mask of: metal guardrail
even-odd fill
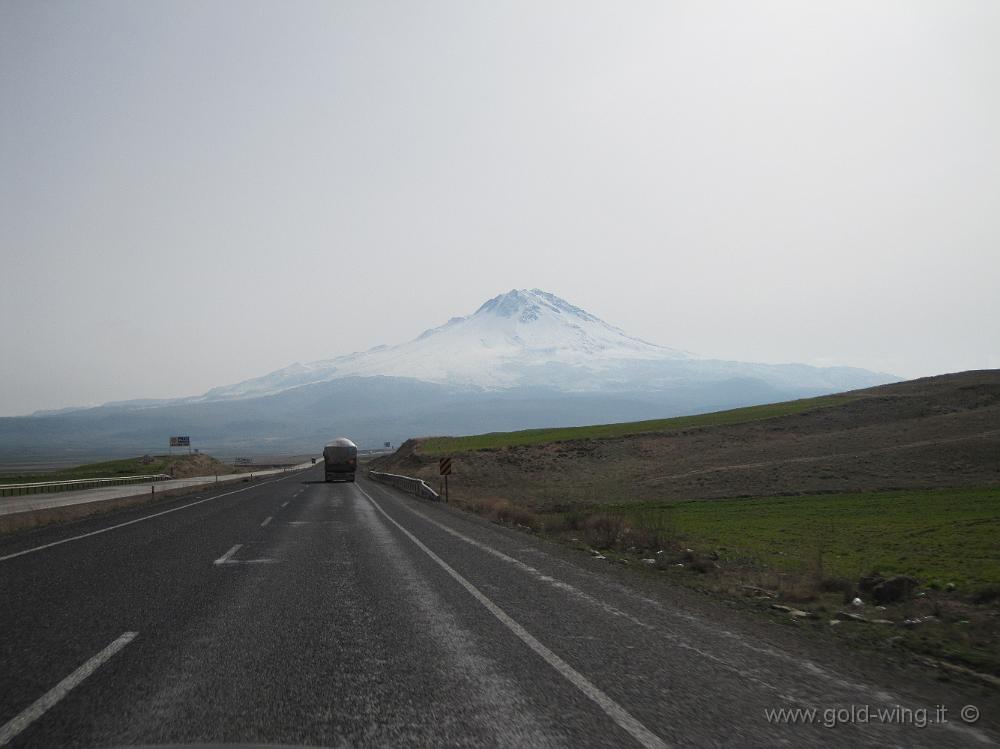
[[[166,474],[155,475],[88,479],[82,479],[61,481],[18,484],[0,484],[0,497],[17,496],[79,490],[110,486],[114,486],[170,480],[172,477]]]
[[[440,501],[440,495],[428,486],[423,480],[405,476],[373,471],[369,471],[368,475],[372,480],[391,485],[401,490],[432,501]]]

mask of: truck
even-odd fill
[[[323,451],[325,470],[325,482],[342,481],[354,482],[357,464],[357,446],[349,439],[341,437],[326,444]]]

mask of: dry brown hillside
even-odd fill
[[[536,445],[483,449],[455,453],[451,490],[459,499],[504,498],[538,508],[555,508],[564,504],[654,501],[809,493],[1000,484],[1000,370],[984,370],[933,377],[853,392],[849,402],[790,415],[733,425],[690,428],[613,438],[569,440]],[[375,469],[423,477],[433,486],[438,485],[437,456],[421,452],[422,440],[410,440],[395,453],[372,464]]]

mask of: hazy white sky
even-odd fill
[[[644,339],[706,355],[752,361],[855,365],[910,376],[1000,365],[1000,2],[704,2],[372,2],[46,2],[5,0],[0,15],[0,415],[137,397],[187,396],[284,366],[407,339],[512,287],[542,287]]]

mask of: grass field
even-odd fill
[[[467,451],[542,444],[560,441],[587,439],[602,439],[641,434],[666,432],[690,428],[736,424],[790,415],[824,407],[837,406],[855,400],[857,396],[826,396],[779,403],[747,407],[718,412],[645,421],[574,427],[563,427],[492,433],[461,437],[440,437],[423,440],[420,449],[425,455],[437,456]]]
[[[787,496],[632,505],[592,505],[555,512],[537,512],[506,500],[474,500],[464,506],[499,523],[530,529],[582,549],[599,551],[604,558],[655,572],[675,582],[734,599],[744,600],[790,625],[812,627],[871,651],[899,648],[1000,677],[1000,549],[1000,487],[992,487]],[[916,596],[877,608],[871,593],[860,591],[860,578],[876,571],[884,577],[909,574],[920,581]],[[807,619],[794,619],[770,607],[774,601],[791,603],[807,612]],[[840,627],[829,624],[844,609],[863,615],[865,623],[835,621]],[[849,603],[856,595],[864,598],[860,610]]]
[[[153,456],[153,462],[144,464],[139,457],[87,464],[50,472],[14,473],[0,474],[0,483],[23,483],[85,479],[159,474],[164,472],[169,464],[183,461],[186,456]]]
[[[942,588],[951,582],[968,593],[1000,584],[1000,487],[884,492],[683,502],[656,507],[616,507],[611,510],[628,518],[636,527],[657,529],[672,535],[688,546],[717,550],[722,560],[734,563],[746,562],[786,572],[810,572],[820,563],[825,575],[855,579],[876,569],[884,575],[907,574],[917,577],[926,586]]]

